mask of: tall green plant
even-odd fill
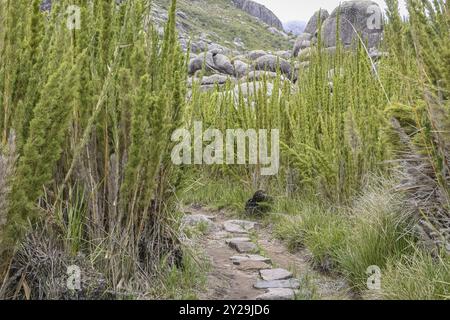
[[[394,18],[387,41],[393,44],[399,37],[403,45],[403,58],[399,53],[399,48],[392,44],[392,64],[399,62],[401,66],[413,66],[409,68],[402,67],[399,72],[402,93],[396,97],[396,103],[388,109],[396,136],[393,142],[397,147],[397,153],[404,166],[405,179],[401,187],[408,195],[410,205],[420,219],[419,229],[424,239],[439,246],[448,246],[449,240],[448,227],[450,223],[450,182],[448,174],[450,169],[449,138],[450,124],[449,120],[450,108],[448,101],[450,89],[448,68],[450,47],[448,41],[450,26],[448,2],[440,1],[423,1],[409,0],[407,4],[410,19],[402,24],[398,18],[398,2],[388,0],[390,16]]]
[[[2,1],[0,5],[1,12],[0,45],[1,132],[2,138],[17,130],[18,142],[21,152],[8,201],[7,223],[3,226],[1,242],[2,266],[4,273],[16,247],[41,219],[56,214],[58,223],[55,227],[68,242],[72,254],[82,251],[92,254],[92,261],[103,269],[113,285],[135,278],[144,271],[150,273],[166,255],[172,256],[177,246],[176,234],[171,229],[171,215],[175,205],[172,187],[178,183],[180,177],[178,168],[172,167],[169,156],[171,147],[170,135],[184,120],[186,61],[177,42],[175,23],[176,0],[172,2],[163,40],[148,20],[150,1],[105,2],[90,4],[84,1],[59,1],[54,3],[49,14],[41,12],[39,8],[40,1],[34,1],[25,11],[25,1]],[[81,13],[81,29],[67,30],[68,5],[78,5]]]

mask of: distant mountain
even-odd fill
[[[291,32],[296,35],[299,35],[304,32],[307,22],[303,21],[288,21],[290,22],[283,23],[284,28],[286,32]]]

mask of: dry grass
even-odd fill
[[[71,257],[64,249],[63,245],[52,237],[49,226],[40,225],[39,231],[31,232],[18,249],[11,263],[9,270],[9,275],[3,284],[0,291],[0,298],[5,299],[51,299],[68,300],[73,299],[77,300],[82,299],[107,299],[113,298],[117,295],[110,293],[108,282],[103,275],[95,270],[89,263],[89,259],[81,255]],[[81,271],[81,291],[70,290],[67,284],[68,278],[68,266],[78,266]]]

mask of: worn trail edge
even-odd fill
[[[228,212],[211,210],[200,207],[190,207],[185,210],[185,224],[193,226],[202,223],[207,230],[204,235],[196,242],[196,246],[205,253],[211,265],[207,280],[207,287],[205,291],[199,293],[199,298],[205,300],[282,300],[305,299],[354,299],[344,279],[325,275],[313,269],[308,261],[310,256],[306,250],[290,253],[282,242],[274,239],[269,228],[265,228],[254,221],[246,221],[233,219]]]

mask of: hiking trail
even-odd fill
[[[291,253],[282,242],[274,238],[270,228],[256,221],[234,219],[229,212],[222,210],[213,210],[199,206],[192,206],[185,209],[185,224],[192,226],[203,224],[205,232],[194,245],[203,251],[210,263],[210,267],[207,278],[207,289],[199,294],[199,298],[203,300],[254,300],[333,299],[353,299],[350,289],[343,279],[314,270],[308,261],[310,256],[306,249]]]

